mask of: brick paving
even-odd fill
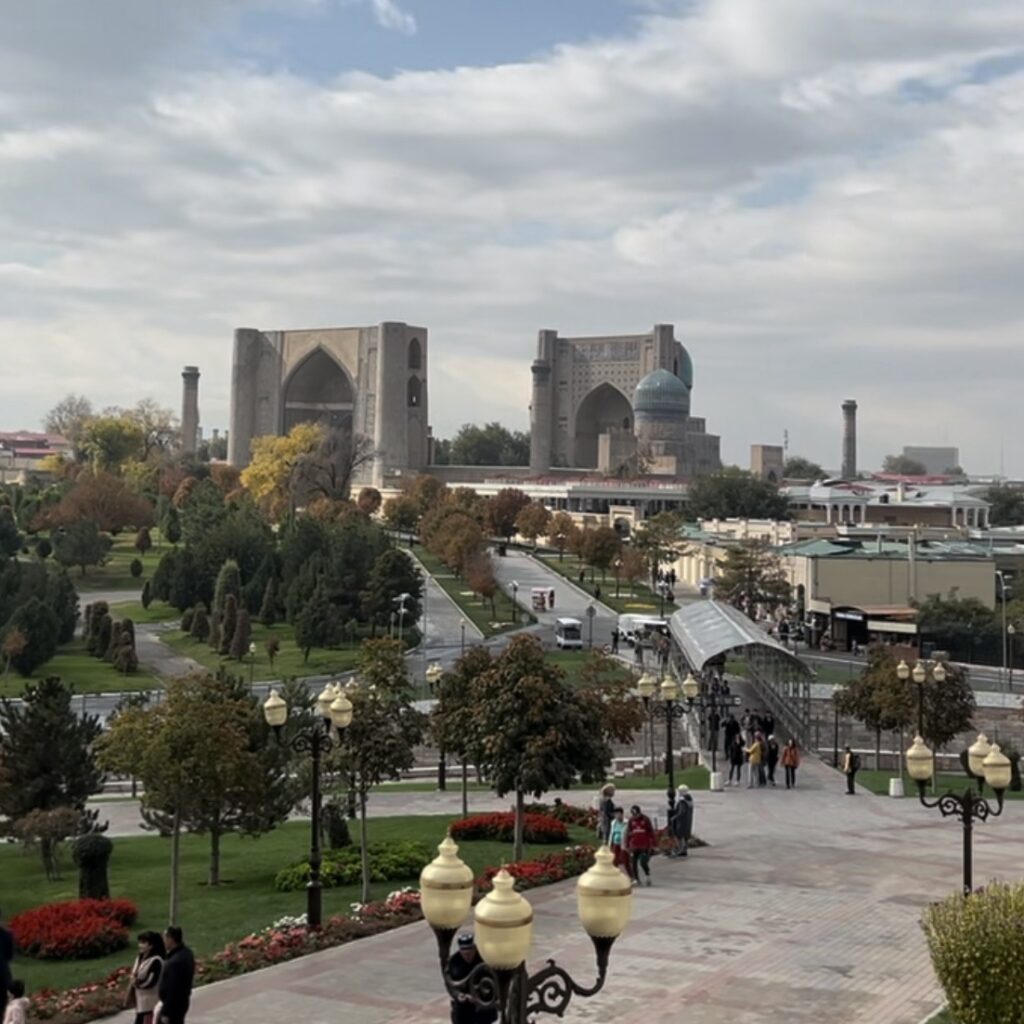
[[[767,1021],[808,1024],[831,1020],[846,1024],[920,1024],[941,1002],[918,922],[924,904],[960,886],[960,827],[911,801],[843,794],[841,777],[822,764],[807,762],[799,771],[800,788],[697,794],[697,831],[712,844],[682,861],[654,861],[655,885],[635,892],[633,922],[613,952],[607,988],[596,997],[572,1003],[564,1020],[634,1024],[680,1019],[690,1024],[763,1024]],[[449,1019],[438,975],[433,937],[422,923],[197,991],[189,1024],[268,1024],[294,1020],[309,1024],[433,1024]],[[587,984],[592,971],[592,951],[576,920],[574,890],[571,881],[528,894],[536,909],[535,968],[551,955]],[[976,881],[1012,875],[1024,829],[1023,807],[1013,802],[1003,817],[976,830]]]

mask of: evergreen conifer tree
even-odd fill
[[[223,619],[221,625],[221,634],[218,649],[221,655],[228,656],[237,626],[238,618],[238,605],[236,596],[232,594],[227,594],[224,604]]]

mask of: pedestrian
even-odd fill
[[[620,807],[615,807],[614,816],[610,826],[609,837],[609,847],[613,855],[615,866],[620,867],[627,875],[632,876],[630,865],[630,856],[626,849],[626,836],[627,824],[624,817],[624,810]]]
[[[752,714],[750,708],[745,708],[743,714],[740,719],[740,724],[742,732],[745,737],[750,733],[752,722]]]
[[[785,772],[785,778],[786,790],[796,787],[796,771],[800,763],[800,752],[795,739],[790,738],[787,742],[783,749],[781,757],[782,762]]]
[[[549,591],[549,609],[553,610],[555,606],[555,589],[551,588]]]
[[[191,949],[184,944],[182,928],[172,925],[167,928],[164,934],[164,942],[167,954],[159,980],[159,1009],[155,1018],[157,1024],[183,1024],[189,1008],[195,973],[195,960]]]
[[[728,750],[730,766],[728,785],[740,786],[745,755],[744,743],[741,735],[736,733]]]
[[[608,843],[610,839],[611,824],[614,819],[615,807],[614,799],[615,793],[615,785],[609,784],[601,789],[598,802],[599,820],[599,837],[603,843]]]
[[[853,752],[847,744],[844,751],[843,770],[846,777],[847,786],[846,795],[856,795],[855,786],[855,777],[861,766],[860,759],[860,755]]]
[[[771,787],[776,787],[775,774],[780,755],[780,750],[779,745],[774,736],[770,734],[767,739],[766,750],[767,780]]]
[[[457,951],[448,960],[448,975],[450,980],[457,984],[464,981],[483,961],[475,943],[475,939],[473,933],[462,933],[457,940]],[[487,1009],[477,1006],[468,993],[458,992],[452,995],[451,1004],[451,1024],[493,1024],[497,1019],[497,1010],[493,1008]]]
[[[24,982],[18,979],[11,979],[4,987],[4,996],[7,1001],[5,1010],[2,1019],[3,1024],[28,1024],[29,1000],[25,995],[26,988]]]
[[[594,588],[594,595],[596,600],[600,602],[602,593],[601,589],[600,584],[596,584]]]
[[[640,871],[644,873],[646,886],[651,886],[650,858],[655,845],[655,831],[651,820],[644,814],[638,805],[632,805],[626,835],[626,847],[631,856],[631,872],[634,885],[640,885]]]
[[[669,822],[670,831],[675,844],[673,850],[669,853],[669,857],[688,857],[688,843],[692,836],[692,831],[694,816],[694,804],[693,797],[686,785],[680,785],[677,790],[676,799]]]
[[[636,663],[641,669],[644,667],[644,655],[642,646],[638,638],[635,642],[634,647],[634,655]]]
[[[581,569],[579,573],[578,580],[581,586],[585,583],[585,569]]]
[[[761,720],[761,726],[763,733],[767,736],[771,736],[775,731],[775,722],[774,715],[769,711],[765,711]]]
[[[129,1009],[134,1008],[136,1014],[134,1024],[153,1024],[153,1016],[159,997],[159,984],[166,952],[163,940],[158,932],[146,931],[138,935],[138,953],[131,971],[125,1005]]]
[[[760,738],[760,733],[756,733],[754,739],[744,751],[747,756],[748,774],[748,783],[747,788],[754,788],[755,780],[757,785],[762,785],[763,753]]]
[[[708,739],[710,750],[717,755],[719,739],[719,732],[721,725],[721,720],[717,710],[713,707],[708,717]]]
[[[740,723],[737,722],[733,714],[728,712],[723,726],[724,736],[724,749],[727,754],[731,753],[735,740],[740,734],[741,730]]]
[[[617,627],[613,627],[611,633],[611,637],[612,653],[617,655],[619,651],[619,631]]]
[[[12,980],[11,965],[14,955],[14,941],[11,933],[4,923],[2,911],[0,911],[0,1021],[2,1019],[8,999],[8,986]]]

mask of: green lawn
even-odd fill
[[[618,790],[666,790],[668,785],[668,778],[666,773],[660,773],[652,779],[649,775],[637,775],[611,780]],[[710,786],[710,774],[706,768],[698,766],[675,771],[675,786],[686,784],[691,790],[708,790]]]
[[[617,589],[614,573],[609,571],[603,578],[601,572],[594,572],[577,558],[567,554],[561,562],[557,555],[537,555],[543,563],[560,574],[591,595],[596,597],[596,586],[601,590],[600,601],[620,614],[658,615],[662,606],[659,596],[645,584],[639,582],[631,584],[622,579]],[[665,614],[670,614],[677,606],[665,601],[664,608]],[[579,575],[581,570],[585,570],[584,581],[580,582]]]
[[[347,646],[336,649],[315,648],[311,650],[308,661],[304,660],[303,653],[295,644],[292,626],[281,622],[270,629],[254,621],[252,629],[252,641],[256,646],[256,653],[252,666],[253,680],[258,681],[339,673],[355,669],[358,657],[358,646]],[[213,671],[223,666],[248,680],[250,671],[250,659],[247,655],[242,662],[221,656],[212,650],[207,643],[200,643],[178,630],[171,630],[161,635],[162,641],[177,652],[194,659]],[[281,645],[272,668],[266,650],[266,642],[271,637],[277,638]]]
[[[463,581],[456,578],[442,562],[422,545],[418,545],[413,553],[426,570],[455,602],[468,620],[478,627],[484,636],[491,636],[534,622],[534,617],[521,606],[516,614],[517,621],[513,622],[514,609],[511,599],[500,589],[495,596],[493,612],[490,601],[482,602],[471,592]]]
[[[122,619],[128,618],[137,624],[149,624],[176,620],[181,618],[181,613],[175,608],[161,601],[153,601],[148,609],[144,609],[139,601],[129,601],[122,603],[118,603],[111,606],[111,611],[115,618]]]
[[[108,560],[104,565],[89,568],[83,578],[76,569],[72,571],[74,582],[82,598],[82,604],[88,603],[88,590],[122,590],[140,593],[145,579],[151,577],[163,555],[170,547],[155,528],[150,530],[154,545],[142,560],[144,573],[141,578],[131,577],[130,566],[133,559],[140,556],[134,547],[135,533],[130,531],[113,538],[113,545],[108,555]]]
[[[857,775],[857,782],[878,795],[888,796],[890,779],[899,777],[899,773],[888,770],[878,771],[871,769],[862,769]],[[963,774],[941,772],[937,777],[936,790],[940,794],[948,790],[962,793],[968,784],[976,788],[977,783],[969,780]],[[916,785],[904,772],[904,792],[907,797],[916,799],[917,795]],[[1024,791],[1018,792],[1008,790],[1005,795],[1007,799],[1024,799]],[[872,755],[861,755],[865,763],[873,763]],[[986,788],[985,792],[988,797],[992,796],[991,790]]]
[[[557,650],[549,652],[545,655],[545,660],[559,667],[565,671],[568,681],[575,684],[579,682],[582,669],[592,652],[584,648],[584,650]],[[629,669],[615,660],[615,676],[624,679],[629,679],[633,676]]]
[[[278,893],[273,886],[277,870],[304,857],[308,849],[308,823],[290,823],[257,840],[228,836],[222,843],[222,886],[213,890],[205,885],[209,845],[206,837],[186,836],[182,842],[182,889],[180,919],[189,944],[201,955],[216,951],[228,942],[263,928],[282,916],[305,912],[305,893]],[[133,899],[140,906],[140,917],[133,930],[160,929],[167,923],[169,841],[153,837],[115,838],[110,870],[111,895]],[[68,856],[63,881],[47,882],[37,856],[26,854],[19,846],[0,846],[0,876],[4,881],[4,911],[9,916],[42,903],[77,897],[77,876]],[[132,962],[132,947],[96,961],[50,962],[19,959],[13,964],[15,976],[25,979],[30,990],[46,987],[63,988],[101,978],[115,968]],[[443,839],[449,819],[445,815],[370,819],[370,840],[414,839],[435,845]],[[463,843],[459,855],[478,873],[511,857],[511,845],[492,842]],[[324,890],[324,908],[327,915],[347,912],[351,903],[360,899],[357,886]],[[373,898],[380,898],[407,883],[389,882],[373,884]],[[527,856],[544,856],[561,848],[552,845],[531,847]],[[573,842],[593,841],[590,831],[571,828]]]
[[[42,679],[52,676],[58,676],[74,686],[75,692],[80,694],[118,691],[123,690],[146,690],[160,685],[159,679],[143,668],[128,676],[122,675],[109,663],[87,654],[83,640],[77,639],[60,648],[54,657],[35,670],[31,679]],[[21,695],[27,680],[12,671],[10,675],[0,679],[0,696],[8,697]]]

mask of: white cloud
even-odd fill
[[[862,448],[869,460],[910,442],[958,442],[968,469],[996,469],[998,439],[1022,434],[1019,297],[1024,253],[1024,72],[1012,73],[1007,40],[1024,39],[1024,10],[1014,1],[969,8],[946,0],[848,6],[836,0],[708,0],[650,16],[631,37],[570,46],[516,65],[317,80],[191,57],[196,30],[158,20],[130,35],[143,56],[119,63],[117,40],[85,32],[85,57],[46,35],[46,18],[12,44],[0,38],[0,97],[8,85],[18,102],[0,101],[0,322],[5,416],[30,426],[66,389],[86,390],[100,404],[125,404],[143,390],[175,405],[181,363],[201,364],[204,419],[211,426],[226,423],[231,329],[404,319],[430,326],[434,432],[443,437],[465,420],[500,417],[524,425],[535,331],[550,326],[569,334],[635,330],[657,321],[674,321],[697,362],[695,412],[724,436],[727,457],[743,461],[749,442],[773,440],[788,426],[794,450],[838,464],[839,402],[852,394],[861,401]],[[239,4],[223,0],[212,20],[223,30]],[[999,76],[978,75],[977,64],[997,58],[1008,63]],[[1007,467],[1024,475],[1024,452],[1007,449]],[[181,22],[198,17],[201,5],[190,2]]]
[[[414,16],[400,8],[394,0],[371,0],[375,19],[382,27],[409,35],[415,34],[417,30],[417,24]]]

